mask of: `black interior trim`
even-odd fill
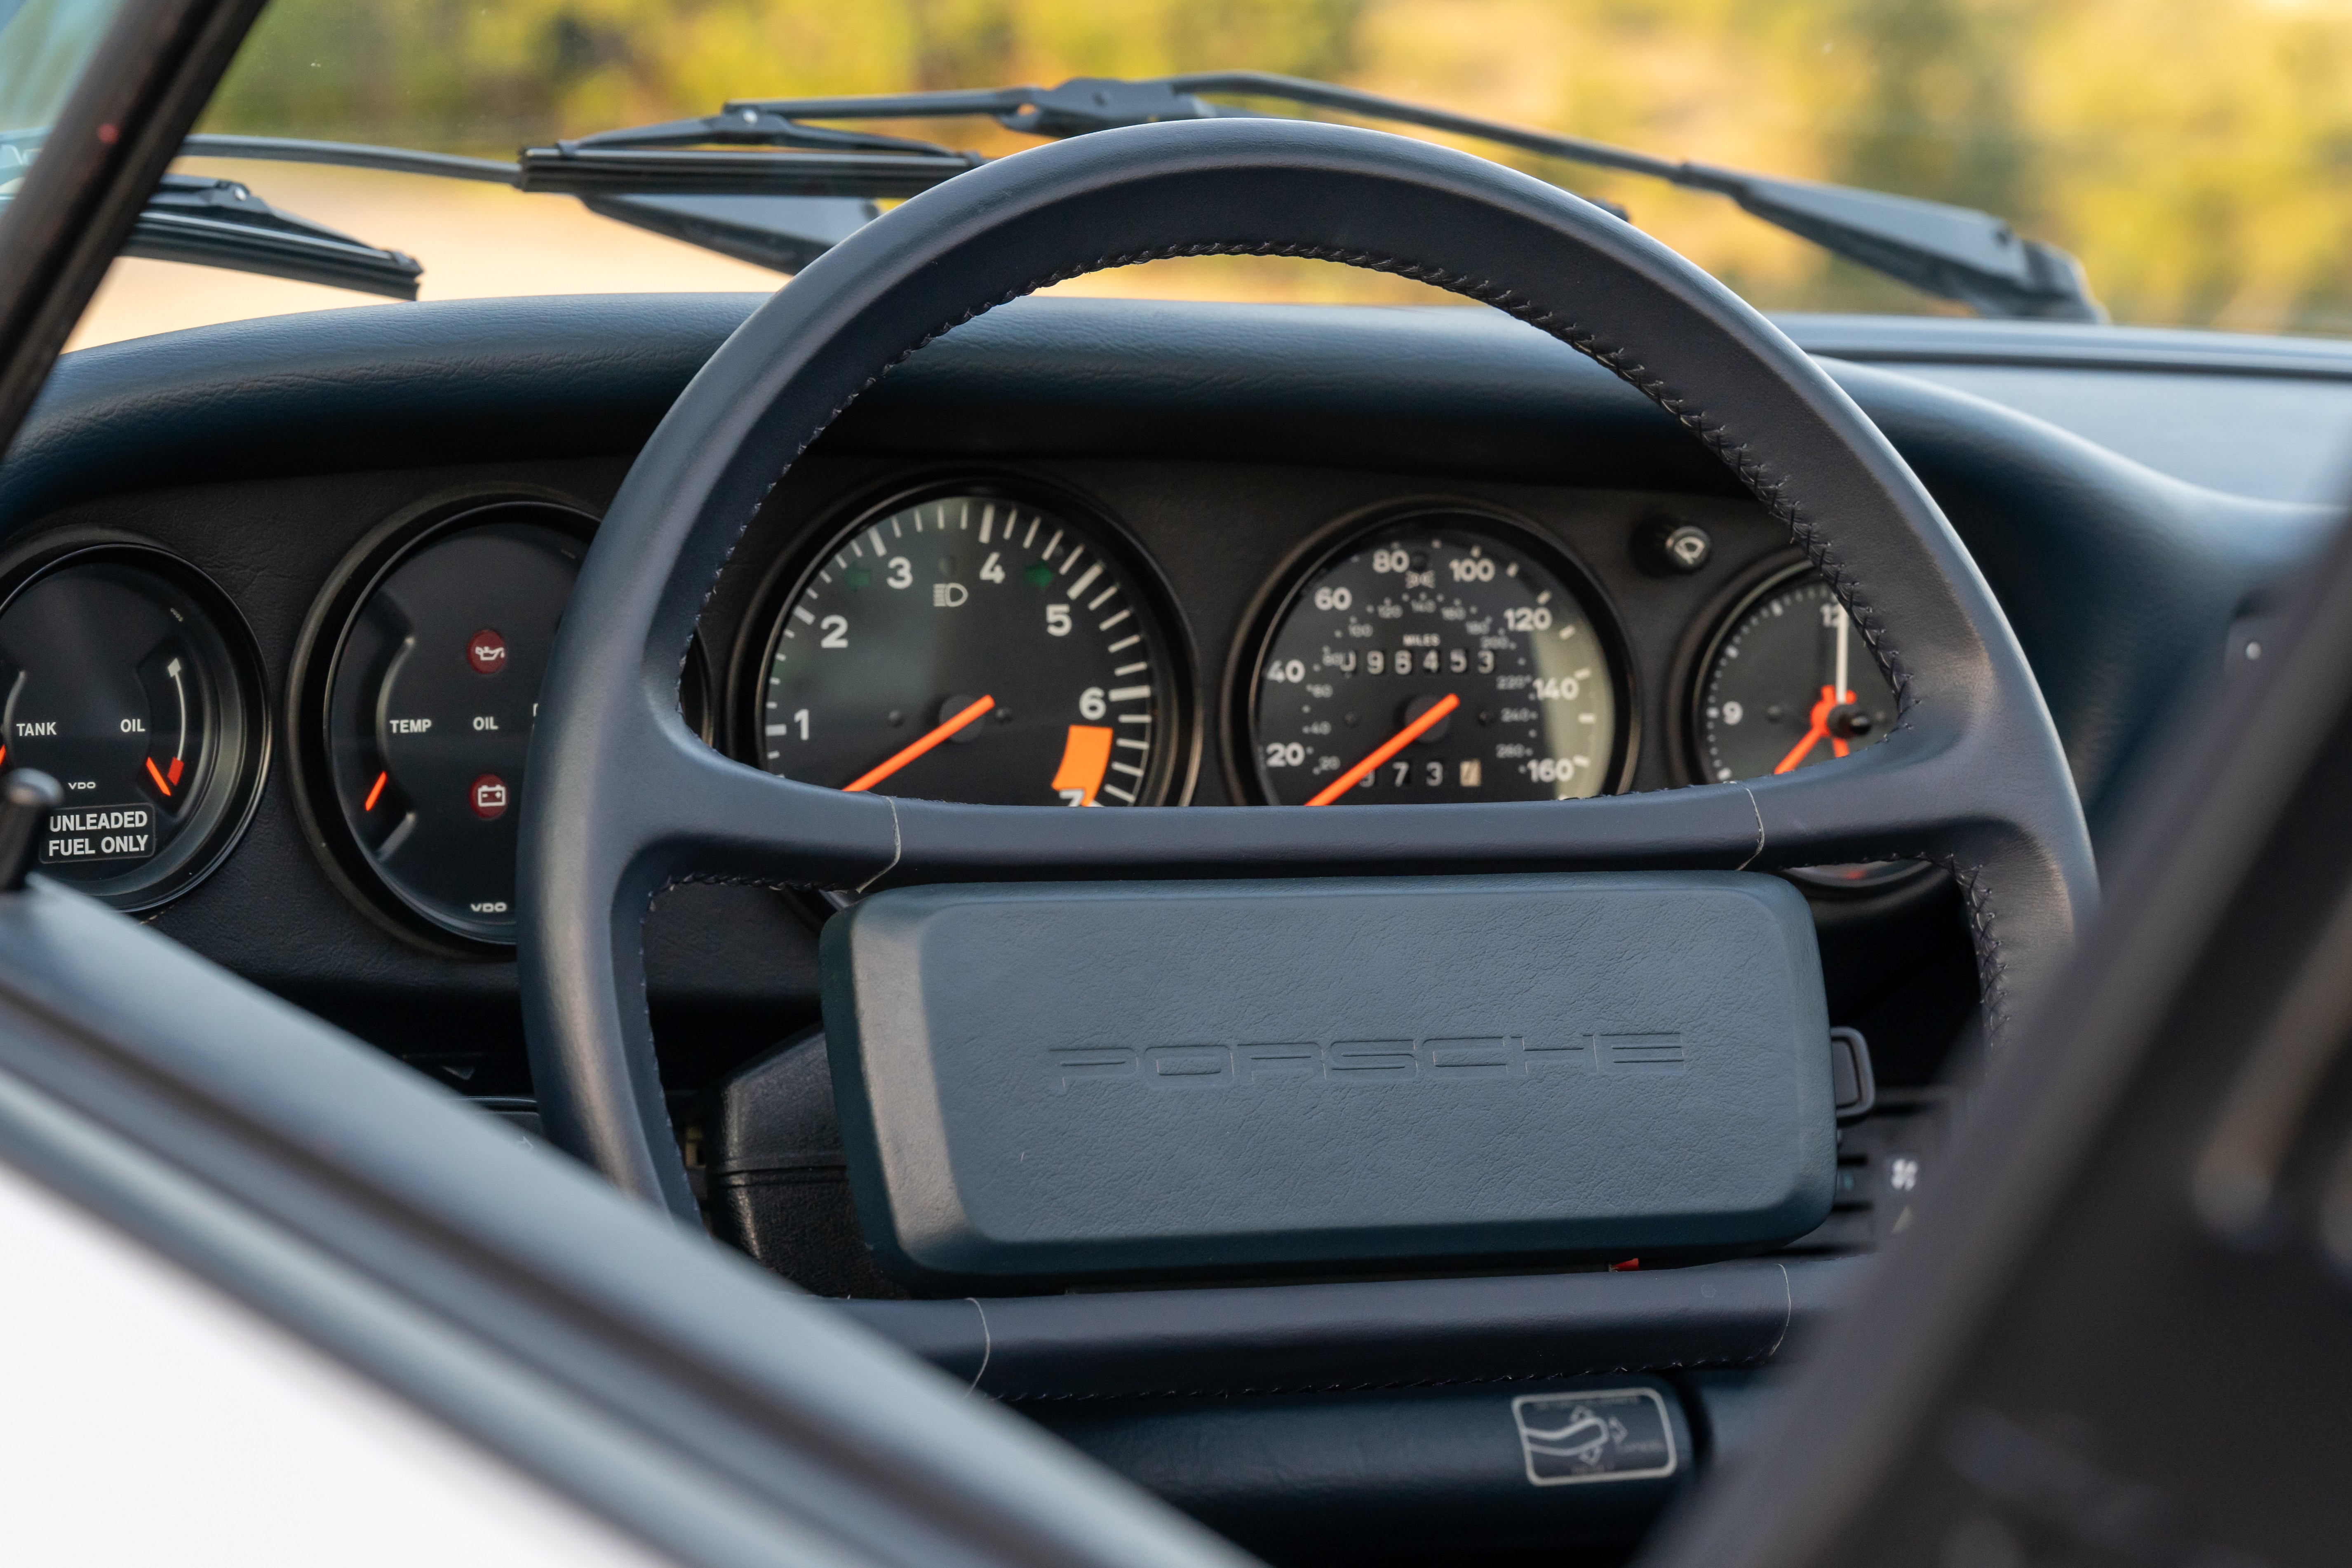
[[[1746,1366],[1768,1361],[1813,1331],[1847,1296],[1869,1265],[1863,1259],[1791,1258],[1716,1264],[1688,1268],[1088,1293],[956,1300],[838,1302],[838,1310],[980,1391],[1013,1403],[1251,1398],[1575,1377],[1616,1371]]]

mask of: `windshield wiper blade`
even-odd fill
[[[908,185],[904,193],[856,169],[812,178],[796,167],[789,180],[738,172],[687,174],[657,160],[649,170],[628,171],[591,158],[575,180],[528,181],[523,159],[509,162],[374,145],[270,137],[204,133],[184,139],[182,155],[317,164],[471,181],[576,195],[588,209],[608,218],[782,273],[793,273],[878,214],[868,194],[909,194],[974,165],[976,159],[954,158],[950,168]],[[819,130],[808,133],[807,145],[829,148],[850,144],[923,148],[897,139]],[[703,121],[648,129],[677,143],[714,139]],[[634,147],[635,133],[620,133],[613,139],[621,147]],[[590,137],[578,143],[603,154],[602,138]]]
[[[931,143],[864,132],[805,125],[750,105],[730,104],[717,115],[597,133],[520,151],[517,158],[518,187],[527,191],[604,197],[625,193],[714,196],[901,197],[918,194],[986,162],[976,153],[952,152]]]
[[[1156,121],[1248,116],[1248,110],[1209,102],[1201,94],[1239,97],[1317,108],[1475,138],[1568,162],[1641,175],[1726,196],[1757,217],[1875,271],[1993,317],[2090,321],[2107,320],[2075,259],[2062,249],[2018,236],[2004,219],[1978,210],[1854,187],[1759,174],[1713,164],[1668,159],[1591,140],[1543,132],[1309,79],[1254,71],[1226,71],[1141,79],[1076,79],[1054,87],[737,101],[703,124],[736,121],[748,128],[783,123],[805,133],[809,120],[887,120],[986,116],[1015,131],[1055,139]]]
[[[563,143],[555,147],[525,149],[519,156],[517,187],[527,192],[576,195],[636,194],[724,195],[902,197],[919,194],[985,163],[980,156],[938,150],[930,153],[806,152],[785,153]]]
[[[271,206],[237,182],[166,174],[136,221],[123,254],[146,258],[192,263],[350,289],[407,301],[416,299],[423,267],[405,254],[372,246],[342,233]]]
[[[274,207],[237,181],[165,174],[152,192],[123,247],[123,255],[258,274],[414,301],[424,268],[405,253],[373,246],[325,226]],[[345,163],[381,168],[387,158],[404,161],[414,172],[449,175],[450,169],[416,167],[422,163],[483,163],[399,150],[231,136],[188,137],[183,150],[201,155],[272,157],[278,161]],[[16,178],[12,171],[29,167],[47,140],[48,129],[37,127],[0,133],[0,183]],[[0,208],[14,198],[0,194]]]

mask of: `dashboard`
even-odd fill
[[[1886,679],[1777,524],[1672,420],[1560,344],[1487,312],[1033,301],[991,312],[895,370],[773,488],[737,547],[680,666],[680,712],[712,745],[750,764],[839,788],[1097,810],[1233,804],[1314,810],[1350,801],[1569,798],[1823,766],[1882,738],[1895,719]],[[0,662],[9,758],[55,773],[69,794],[43,839],[42,866],[470,1095],[528,1095],[511,956],[515,823],[540,677],[580,563],[635,449],[686,380],[756,300],[681,296],[402,305],[236,324],[69,355],[0,475]],[[2096,835],[2108,834],[2185,683],[2210,676],[2334,520],[2324,509],[2200,489],[1968,393],[1883,368],[1832,365],[1944,504],[2016,626],[2066,744]],[[737,1067],[815,1021],[817,896],[750,886],[670,889],[648,922],[647,975],[665,1070],[688,1126]],[[1836,1022],[1865,1032],[1887,1088],[1924,1093],[1972,1012],[1975,970],[1947,879],[1905,863],[1808,872]]]

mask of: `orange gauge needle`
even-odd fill
[[[1391,738],[1305,803],[1308,806],[1322,806],[1329,804],[1408,745],[1413,742],[1459,706],[1458,697],[1449,692],[1416,719],[1408,723]]]
[[[1846,741],[1831,735],[1828,729],[1830,713],[1842,701],[1835,688],[1824,686],[1821,689],[1822,695],[1810,712],[1810,727],[1796,745],[1772,770],[1775,774],[1786,773],[1799,766],[1815,745],[1823,740],[1829,740],[1834,757],[1845,757],[1850,749]],[[1850,704],[1856,700],[1855,694],[1849,690],[1843,694],[1843,702]]]
[[[152,757],[145,760],[146,768],[156,785],[168,799],[173,792],[161,771],[157,768]]]
[[[993,697],[983,695],[892,756],[845,786],[845,793],[865,792],[954,736],[958,732],[994,709]]]

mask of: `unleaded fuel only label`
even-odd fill
[[[1660,1394],[1649,1388],[1634,1387],[1571,1394],[1520,1396],[1512,1402],[1529,1482],[1538,1487],[1664,1478],[1678,1468],[1674,1431]]]
[[[50,813],[39,856],[45,865],[113,859],[143,859],[156,853],[157,842],[152,808],[142,802],[116,805],[74,806]]]

